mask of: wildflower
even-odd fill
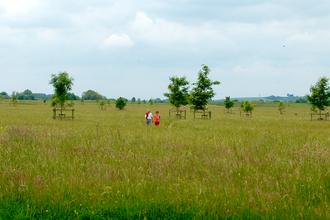
[[[48,210],[45,211],[48,212]]]
[[[82,204],[79,205],[82,206]]]

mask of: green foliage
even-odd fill
[[[84,102],[84,98],[81,98],[80,101],[83,105]]]
[[[328,81],[330,80],[326,77],[321,77],[314,86],[311,86],[310,89],[311,95],[307,95],[306,98],[310,103],[313,107],[314,106],[319,109],[320,115],[322,110],[325,110],[325,106],[326,107],[330,105],[330,94]]]
[[[17,102],[18,96],[19,94],[16,92],[14,91],[13,90],[11,99],[14,104],[18,103]]]
[[[225,101],[224,102],[225,108],[229,110],[231,108],[234,106],[234,101],[232,101],[230,100],[230,96],[226,97],[225,96]]]
[[[126,105],[126,103],[124,99],[125,98],[120,97],[116,100],[115,104],[116,108],[120,109],[118,110],[123,110]]]
[[[295,103],[307,103],[308,101],[306,99],[302,98],[297,98],[299,99],[296,99]]]
[[[278,105],[278,110],[282,115],[284,108],[285,110],[285,107],[284,102],[279,102]]]
[[[253,104],[247,100],[245,101],[244,101],[242,109],[244,112],[252,112],[254,109],[255,106],[257,106]]]
[[[169,101],[171,105],[177,108],[181,107],[183,105],[187,105],[188,103],[188,98],[189,94],[188,90],[189,86],[188,87],[189,83],[186,79],[186,77],[182,77],[180,78],[175,76],[173,76],[169,78],[171,82],[168,86],[168,89],[171,91],[168,93],[164,93],[164,96],[169,98]]]
[[[137,104],[141,104],[141,99],[139,98],[138,97]]]
[[[145,99],[142,101],[144,105],[145,103],[146,105],[146,100]]]
[[[194,109],[198,109],[205,110],[205,108],[211,98],[215,96],[215,94],[212,87],[214,85],[218,85],[221,83],[218,81],[211,81],[208,77],[209,74],[211,70],[210,71],[209,67],[203,64],[202,66],[202,70],[199,71],[198,76],[198,81],[192,85],[195,85],[190,94],[190,101]]]
[[[73,84],[73,80],[74,80],[72,77],[70,78],[68,73],[66,72],[58,72],[60,73],[56,75],[54,74],[51,75],[51,79],[49,83],[50,84],[52,84],[54,88],[54,94],[52,97],[52,106],[57,106],[55,105],[59,104],[61,108],[65,108],[65,104],[66,102],[69,98],[68,93],[71,89]]]
[[[149,101],[150,106],[151,105],[153,105],[153,100],[151,98]]]
[[[136,98],[134,97],[132,97],[131,102],[134,103],[136,102]]]
[[[86,100],[97,100],[106,99],[106,97],[101,95],[98,93],[92,90],[89,90],[82,93],[82,98],[84,98]]]

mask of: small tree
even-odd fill
[[[44,105],[45,103],[46,105],[46,101],[47,101],[45,97],[43,100]]]
[[[101,110],[103,110],[105,105],[106,105],[105,101],[103,99],[99,104]]]
[[[242,110],[248,115],[248,113],[253,111],[255,106],[257,106],[253,104],[247,100],[245,101],[244,101]]]
[[[278,104],[278,110],[280,113],[281,114],[282,114],[284,109],[285,109],[285,107],[284,103],[280,101]]]
[[[12,94],[12,98],[11,99],[14,106],[16,106],[18,97],[19,94],[17,92],[13,91]]]
[[[70,78],[67,72],[59,72],[59,74],[57,75],[53,74],[51,75],[51,79],[49,83],[53,85],[55,94],[52,97],[52,106],[60,105],[61,109],[61,110],[65,108],[65,105],[67,101],[69,98],[68,93],[71,89],[73,84],[73,78]]]
[[[329,79],[326,77],[321,77],[314,86],[311,85],[310,89],[311,95],[307,95],[306,98],[310,103],[314,107],[319,109],[319,119],[321,119],[321,111],[325,110],[326,107],[330,105],[330,99],[329,101],[330,95],[329,87],[328,83]]]
[[[132,103],[135,103],[136,102],[136,98],[134,96],[131,100]]]
[[[125,109],[123,108],[127,105],[126,104],[125,100],[121,97],[120,97],[116,100],[115,104],[117,109],[118,108],[120,110]]]
[[[137,104],[141,104],[141,99],[139,98],[138,97]]]
[[[230,100],[230,96],[226,97],[225,96],[225,100],[224,103],[225,107],[227,110],[228,113],[230,111],[228,110],[234,106],[234,102]]]
[[[189,92],[188,94],[189,83],[186,79],[186,77],[181,77],[181,78],[174,76],[170,77],[170,83],[167,88],[171,91],[168,93],[164,93],[164,96],[169,98],[169,103],[177,109],[183,105],[186,106],[188,103]]]
[[[142,101],[144,105],[145,103],[146,105],[146,100],[145,99]]]
[[[151,105],[153,105],[153,100],[151,98],[149,101],[150,106]]]
[[[80,101],[82,105],[84,102],[84,98],[81,98]]]
[[[192,85],[195,85],[190,94],[190,101],[193,106],[194,110],[203,110],[205,113],[206,106],[211,98],[215,96],[215,94],[212,87],[214,85],[218,85],[221,83],[218,81],[211,81],[208,77],[209,74],[211,70],[210,71],[209,67],[203,64],[202,66],[202,70],[199,71],[198,76],[198,81]]]

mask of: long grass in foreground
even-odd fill
[[[53,120],[50,106],[40,105],[0,106],[0,219],[188,219],[321,219],[330,218],[329,200],[330,182],[329,121],[310,121],[308,107],[304,105],[294,105],[287,107],[285,115],[278,114],[275,107],[258,107],[251,117],[239,117],[239,113],[223,114],[223,108],[211,106],[212,120],[194,120],[189,112],[187,120],[168,119],[168,105],[128,105],[125,111],[116,111],[113,106],[105,111],[98,110],[95,104],[76,105],[76,120]],[[160,111],[162,118],[160,126],[147,127],[144,122],[144,114],[147,108]]]

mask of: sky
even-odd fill
[[[52,74],[57,74],[61,71],[66,71],[74,80],[72,92],[80,96],[84,91],[93,90],[109,98],[125,97],[129,99],[133,97],[144,99],[157,98],[163,99],[171,76],[186,77],[189,82],[193,83],[197,81],[198,72],[203,64],[208,65],[211,70],[209,78],[214,81],[221,81],[220,85],[214,86],[216,96],[212,99],[222,99],[226,96],[236,97],[285,96],[289,93],[299,96],[308,95],[310,86],[323,76],[329,77],[330,69],[330,1],[284,0],[271,1],[251,0],[121,0],[55,0],[0,0],[0,90],[8,93],[19,92],[29,89],[35,93],[53,94],[53,87],[49,83]]]

